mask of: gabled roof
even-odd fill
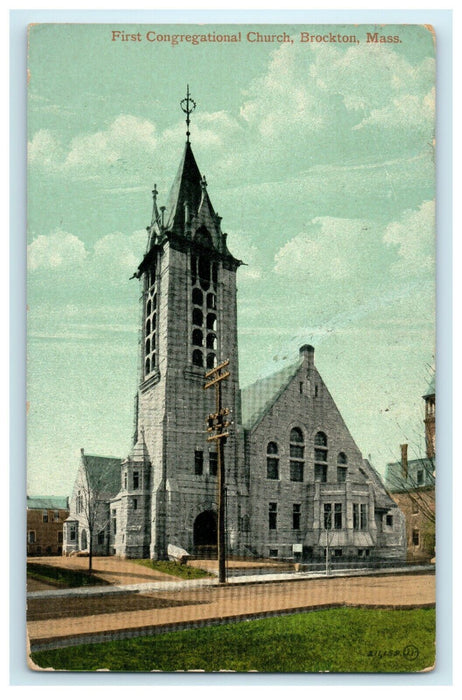
[[[302,363],[302,359],[299,359],[296,363],[286,367],[265,378],[258,380],[251,385],[241,390],[242,425],[246,429],[250,429],[258,423],[272,406],[277,398],[286,388],[299,369]]]
[[[68,510],[68,501],[67,497],[57,496],[43,496],[31,497],[27,496],[27,509],[54,510]]]
[[[363,468],[368,477],[370,478],[374,492],[376,507],[386,509],[393,507],[397,505],[388,492],[379,474],[367,459],[363,459]]]
[[[90,488],[96,492],[102,497],[112,497],[119,492],[121,483],[121,459],[113,457],[105,457],[93,455],[82,454],[82,462],[90,483]]]

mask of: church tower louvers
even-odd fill
[[[116,551],[122,556],[148,556],[160,559],[166,557],[168,545],[184,548],[191,552],[213,547],[216,543],[216,516],[217,460],[216,447],[206,441],[205,418],[214,408],[214,393],[204,391],[204,373],[224,359],[229,359],[230,376],[223,388],[223,403],[232,410],[234,424],[240,424],[236,302],[236,272],[240,262],[228,251],[226,234],[221,230],[221,217],[215,212],[208,194],[206,179],[200,172],[189,141],[189,115],[194,104],[187,91],[187,138],[179,168],[171,188],[166,206],[158,206],[158,190],[154,185],[152,218],[147,230],[147,249],[134,277],[139,277],[141,288],[140,376],[136,405],[136,422],[133,451],[122,466],[121,507],[118,514],[124,541],[117,542]],[[238,456],[238,437],[236,429],[225,445],[228,520],[231,524],[237,516]]]

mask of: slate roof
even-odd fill
[[[261,420],[293,378],[299,369],[303,360],[299,359],[297,362],[282,369],[265,378],[258,380],[251,385],[241,390],[241,398],[242,424],[245,429],[251,429]]]
[[[184,232],[185,214],[184,209],[184,203],[187,202],[190,208],[191,215],[198,213],[202,198],[201,175],[194,156],[189,142],[187,141],[180,165],[170,191],[166,212],[164,224],[166,229],[182,235]]]
[[[87,472],[90,483],[90,488],[98,492],[101,497],[106,497],[110,498],[116,495],[120,491],[121,483],[121,459],[113,457],[105,457],[83,454],[82,460]]]
[[[376,508],[381,508],[388,509],[392,507],[396,507],[396,503],[388,492],[379,474],[367,459],[363,459],[363,468],[367,475],[371,480],[374,492]]]
[[[68,501],[67,497],[59,496],[43,496],[31,497],[27,496],[27,509],[50,510],[68,510]]]

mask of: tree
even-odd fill
[[[109,521],[108,502],[109,485],[113,479],[113,460],[102,458],[95,458],[85,455],[82,448],[81,453],[81,465],[77,481],[76,511],[78,515],[80,525],[88,531],[89,572],[92,572],[93,556],[95,540],[99,533],[105,530]]]

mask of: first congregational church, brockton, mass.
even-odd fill
[[[314,363],[314,347],[304,344],[295,363],[241,390],[239,384],[236,277],[241,262],[233,256],[192,151],[189,136],[189,116],[194,104],[187,91],[187,141],[166,207],[158,207],[156,186],[153,191],[153,214],[147,233],[147,249],[135,274],[141,285],[140,375],[135,407],[135,431],[131,452],[125,460],[82,453],[70,505],[70,515],[65,524],[63,554],[90,549],[97,555],[115,554],[121,557],[166,559],[173,550],[197,555],[217,544],[217,441],[207,441],[205,417],[215,408],[214,390],[204,391],[205,373],[227,359],[229,375],[221,384],[223,405],[229,408],[233,423],[223,449],[226,491],[226,547],[229,555],[322,561],[328,548],[333,560],[404,560],[406,544],[403,515],[385,489],[378,474],[360,452]]]

